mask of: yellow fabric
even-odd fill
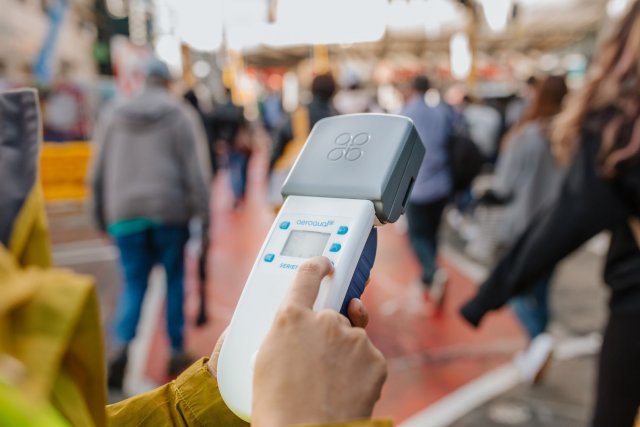
[[[18,215],[14,224],[9,245],[9,249],[13,256],[21,266],[37,266],[45,268],[52,265],[51,255],[48,232],[48,228],[42,192],[40,185],[37,182],[27,198]]]
[[[130,427],[143,425],[154,426],[248,426],[248,424],[235,416],[225,405],[218,391],[217,382],[209,372],[206,365],[207,359],[203,358],[191,366],[175,380],[154,390],[107,407],[107,411],[109,418],[109,425]]]
[[[274,171],[289,170],[293,165],[304,145],[309,134],[310,130],[309,114],[307,108],[301,107],[292,112],[291,123],[292,127],[293,139],[286,145],[282,154],[274,164]]]
[[[103,352],[97,300],[92,280],[88,277],[61,270],[48,269],[44,270],[37,267],[21,268],[12,256],[4,247],[0,246],[0,293],[3,297],[0,306],[0,353],[18,361],[26,373],[18,383],[12,384],[31,402],[50,402],[72,425],[101,426],[106,425],[104,406],[106,391],[104,376]],[[12,372],[0,372],[0,378],[11,378]]]
[[[109,425],[130,427],[146,425],[151,426],[207,426],[244,427],[250,425],[235,416],[226,406],[219,393],[217,382],[210,374],[207,367],[207,359],[203,358],[194,364],[184,372],[174,381],[147,393],[107,407]],[[342,423],[333,423],[321,425],[327,427],[391,427],[392,423],[388,421],[379,421],[364,420]],[[306,424],[299,427],[321,427],[318,425]]]
[[[23,427],[69,427],[68,422],[50,405],[46,402],[36,402],[29,400],[13,386],[4,383],[0,380],[0,426]]]
[[[110,426],[140,426],[144,425],[153,426],[207,426],[244,427],[250,425],[234,415],[227,407],[221,397],[216,379],[212,377],[207,368],[207,359],[203,358],[192,365],[175,380],[147,393],[107,407],[107,412]],[[344,423],[321,424],[326,427],[392,427],[391,421],[377,421],[363,420]],[[321,427],[317,424],[304,424],[299,427]]]

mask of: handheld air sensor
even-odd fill
[[[375,258],[378,232],[374,226],[396,221],[403,212],[424,155],[425,150],[411,120],[405,117],[381,114],[354,114],[323,119],[314,126],[282,189],[285,201],[258,255],[231,320],[218,362],[218,381],[221,394],[228,407],[243,420],[251,421],[253,369],[255,358],[298,267],[308,258],[322,255],[330,259],[335,269],[333,276],[324,279],[314,306],[315,310],[332,309],[345,314],[350,300],[362,294]]]

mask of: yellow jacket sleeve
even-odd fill
[[[227,407],[221,397],[216,380],[209,372],[207,366],[207,359],[203,358],[192,365],[175,380],[149,392],[107,407],[108,425],[113,426],[123,426],[127,427],[142,426],[222,426],[227,427],[246,426],[250,425],[234,415]],[[341,423],[304,425],[304,427],[392,427],[392,423],[388,421],[363,420]]]
[[[207,366],[207,359],[203,358],[192,365],[175,380],[147,393],[131,398],[119,403],[107,406],[108,425],[113,426],[224,426],[248,426],[248,424],[234,415],[224,403],[218,390],[217,380],[209,373]]]

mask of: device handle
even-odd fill
[[[371,270],[375,260],[377,248],[377,227],[372,227],[357,265],[352,278],[340,311],[341,314],[347,316],[347,309],[350,302],[353,298],[360,298],[360,297],[364,291],[366,284],[369,279]]]

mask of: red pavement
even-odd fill
[[[475,285],[445,259],[441,261],[450,276],[449,289],[443,312],[435,316],[428,313],[416,280],[419,275],[419,266],[400,227],[389,225],[381,228],[377,256],[370,283],[363,298],[370,312],[371,321],[367,329],[372,340],[388,359],[389,375],[374,416],[392,418],[397,424],[463,385],[511,359],[514,352],[525,345],[524,336],[510,311],[504,310],[488,317],[479,330],[472,330],[457,314],[458,308],[474,291]],[[203,328],[195,328],[194,323],[197,307],[195,260],[189,259],[187,271],[187,348],[195,356],[208,355],[229,320],[273,217],[264,199],[263,166],[259,159],[253,165],[248,203],[235,212],[231,208],[232,204],[227,178],[223,173],[214,185],[212,247],[208,258],[209,264],[208,303],[209,321]],[[158,326],[151,350],[146,375],[159,383],[164,382],[168,352],[163,319],[159,319]]]

